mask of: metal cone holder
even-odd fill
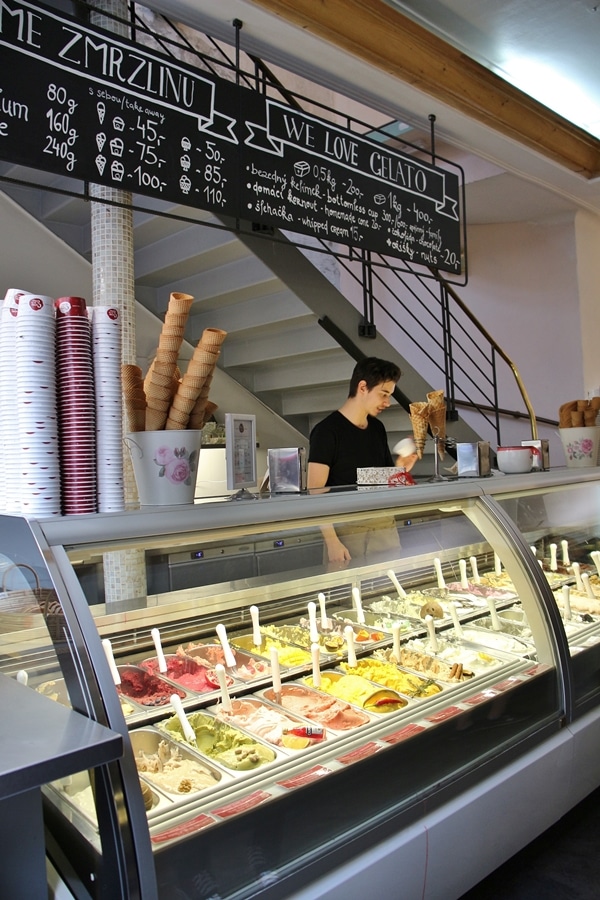
[[[457,441],[453,438],[441,438],[439,434],[439,429],[436,427],[432,432],[432,437],[434,444],[434,475],[428,480],[430,483],[439,482],[444,482],[450,480],[445,476],[441,475],[439,470],[440,464],[440,459],[438,449],[440,442],[443,442],[445,448],[455,447]]]

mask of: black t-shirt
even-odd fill
[[[310,434],[309,461],[329,466],[330,470],[326,486],[354,485],[357,481],[357,467],[392,467],[394,463],[389,449],[385,427],[378,419],[369,416],[367,428],[362,429],[353,424],[339,411],[335,411],[315,426]]]

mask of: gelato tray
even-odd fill
[[[312,645],[310,629],[299,624],[290,624],[272,625],[261,625],[261,633],[273,639],[295,645],[307,651],[311,650]],[[322,654],[331,657],[342,656],[347,648],[342,633],[331,633],[319,633],[319,647]]]
[[[504,653],[530,657],[535,653],[535,646],[529,641],[501,632],[497,632],[490,628],[478,627],[463,628],[463,639],[469,642],[485,646]]]
[[[219,690],[219,682],[214,669],[190,656],[178,654],[165,655],[165,661],[167,668],[166,672],[160,673],[158,657],[154,657],[143,660],[140,664],[142,668],[153,675],[161,676],[175,682],[187,690],[202,694]],[[234,684],[234,679],[227,674],[228,687]]]
[[[71,704],[65,682],[63,678],[58,678],[42,682],[35,688],[39,693],[69,708],[71,708]],[[119,699],[122,711],[125,717],[141,713],[144,707],[138,706],[123,696],[119,694]]]
[[[242,728],[269,743],[290,750],[302,750],[320,743],[326,736],[325,730],[321,728],[313,729],[307,720],[299,718],[286,712],[282,712],[281,708],[253,697],[245,697],[231,700],[231,710],[227,712],[222,705],[211,709],[217,719]]]
[[[412,699],[423,699],[436,695],[442,691],[442,687],[435,680],[406,671],[391,663],[369,657],[358,660],[356,666],[352,667],[347,663],[340,664],[343,671],[349,674],[360,675],[371,681],[389,688]]]
[[[224,774],[217,768],[212,766],[185,748],[154,730],[142,729],[129,732],[138,773],[142,779],[172,798],[182,799],[214,787],[224,778]]]
[[[338,731],[348,731],[366,724],[373,720],[365,712],[344,701],[317,691],[313,689],[297,683],[289,683],[281,685],[280,705],[286,710],[324,727]],[[276,703],[275,691],[270,687],[263,694],[268,701]]]
[[[408,702],[406,698],[401,696],[397,691],[380,687],[361,675],[350,674],[334,671],[320,672],[320,685],[314,689],[324,692],[373,714],[380,715],[398,711],[407,706]],[[307,685],[314,687],[312,675],[304,680]]]
[[[130,665],[122,665],[117,667],[121,682],[116,688],[119,694],[145,707],[157,707],[169,705],[171,695],[176,694],[182,699],[187,696],[186,692],[170,682],[150,673],[140,666]]]
[[[83,771],[51,783],[51,787],[60,799],[86,818],[90,824],[97,828],[97,818],[94,791],[87,771]],[[140,779],[140,783],[146,812],[158,811],[162,803],[166,805],[166,800],[162,798],[146,783]]]
[[[446,589],[451,599],[455,596],[463,599],[476,606],[486,606],[489,599],[499,603],[514,601],[517,597],[516,591],[508,589],[481,583],[469,582],[464,585],[460,582],[446,583]]]
[[[271,673],[270,665],[265,660],[232,648],[236,664],[234,668],[227,671],[241,681],[249,681],[269,677]],[[190,644],[186,649],[178,648],[177,652],[202,661],[212,667],[218,664],[226,666],[224,650],[220,644],[212,643],[210,644]]]
[[[383,613],[377,613],[367,609],[363,611],[364,624],[358,624],[358,612],[354,609],[350,608],[334,612],[332,618],[342,630],[348,623],[353,626],[355,633],[355,642],[368,643],[389,638],[394,624],[400,625],[400,634],[408,634],[419,630],[423,627],[423,620],[405,618]],[[377,637],[377,629],[386,632],[385,636]],[[366,637],[361,637],[361,633],[365,633]]]
[[[304,667],[311,664],[312,660],[310,652],[298,646],[276,639],[264,634],[262,644],[258,646],[254,644],[253,634],[232,637],[230,644],[234,650],[240,650],[269,659],[271,647],[275,647],[278,651],[280,665],[290,668]]]
[[[382,649],[375,651],[374,657],[388,661],[444,682],[451,683],[461,682],[483,674],[507,661],[513,661],[510,656],[505,660],[483,649],[466,644],[457,639],[437,636],[435,654],[428,640],[416,638],[401,646],[401,659],[397,660],[392,649]],[[435,661],[431,665],[430,660]]]
[[[472,679],[476,674],[474,669],[460,661],[458,650],[455,662],[446,661],[422,649],[406,646],[400,648],[399,659],[391,648],[380,648],[374,652],[374,658],[381,661],[391,663],[416,672],[431,678],[451,684],[458,683]]]
[[[200,712],[195,712],[188,715],[188,721],[195,734],[195,741],[188,744],[194,750],[229,770],[238,772],[254,770],[275,760],[277,755],[272,748],[240,730],[226,723],[219,721],[213,716]],[[157,727],[175,740],[187,743],[179,717],[175,716],[169,719],[158,722]]]

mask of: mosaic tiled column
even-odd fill
[[[136,364],[135,294],[134,267],[133,220],[130,192],[97,185],[91,185],[90,194],[96,200],[91,203],[91,229],[93,296],[93,305],[114,306],[119,309],[121,317],[121,342],[122,362],[129,364]],[[147,596],[145,551],[132,549],[105,554],[103,559],[106,602]],[[99,11],[109,12],[126,19],[128,14],[127,4],[119,0],[101,0],[97,5],[99,12],[91,15],[91,23],[128,37],[128,28],[104,15]],[[137,491],[129,454],[124,452],[124,481],[126,506],[137,502]],[[124,412],[123,433],[127,427]]]

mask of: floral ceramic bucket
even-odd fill
[[[194,502],[197,471],[201,445],[202,430],[163,430],[129,433],[125,440],[130,453],[141,506],[154,506],[190,504]]]
[[[561,439],[566,458],[566,465],[571,468],[578,467],[592,467],[597,465],[600,446],[600,426],[586,426],[558,429]]]

